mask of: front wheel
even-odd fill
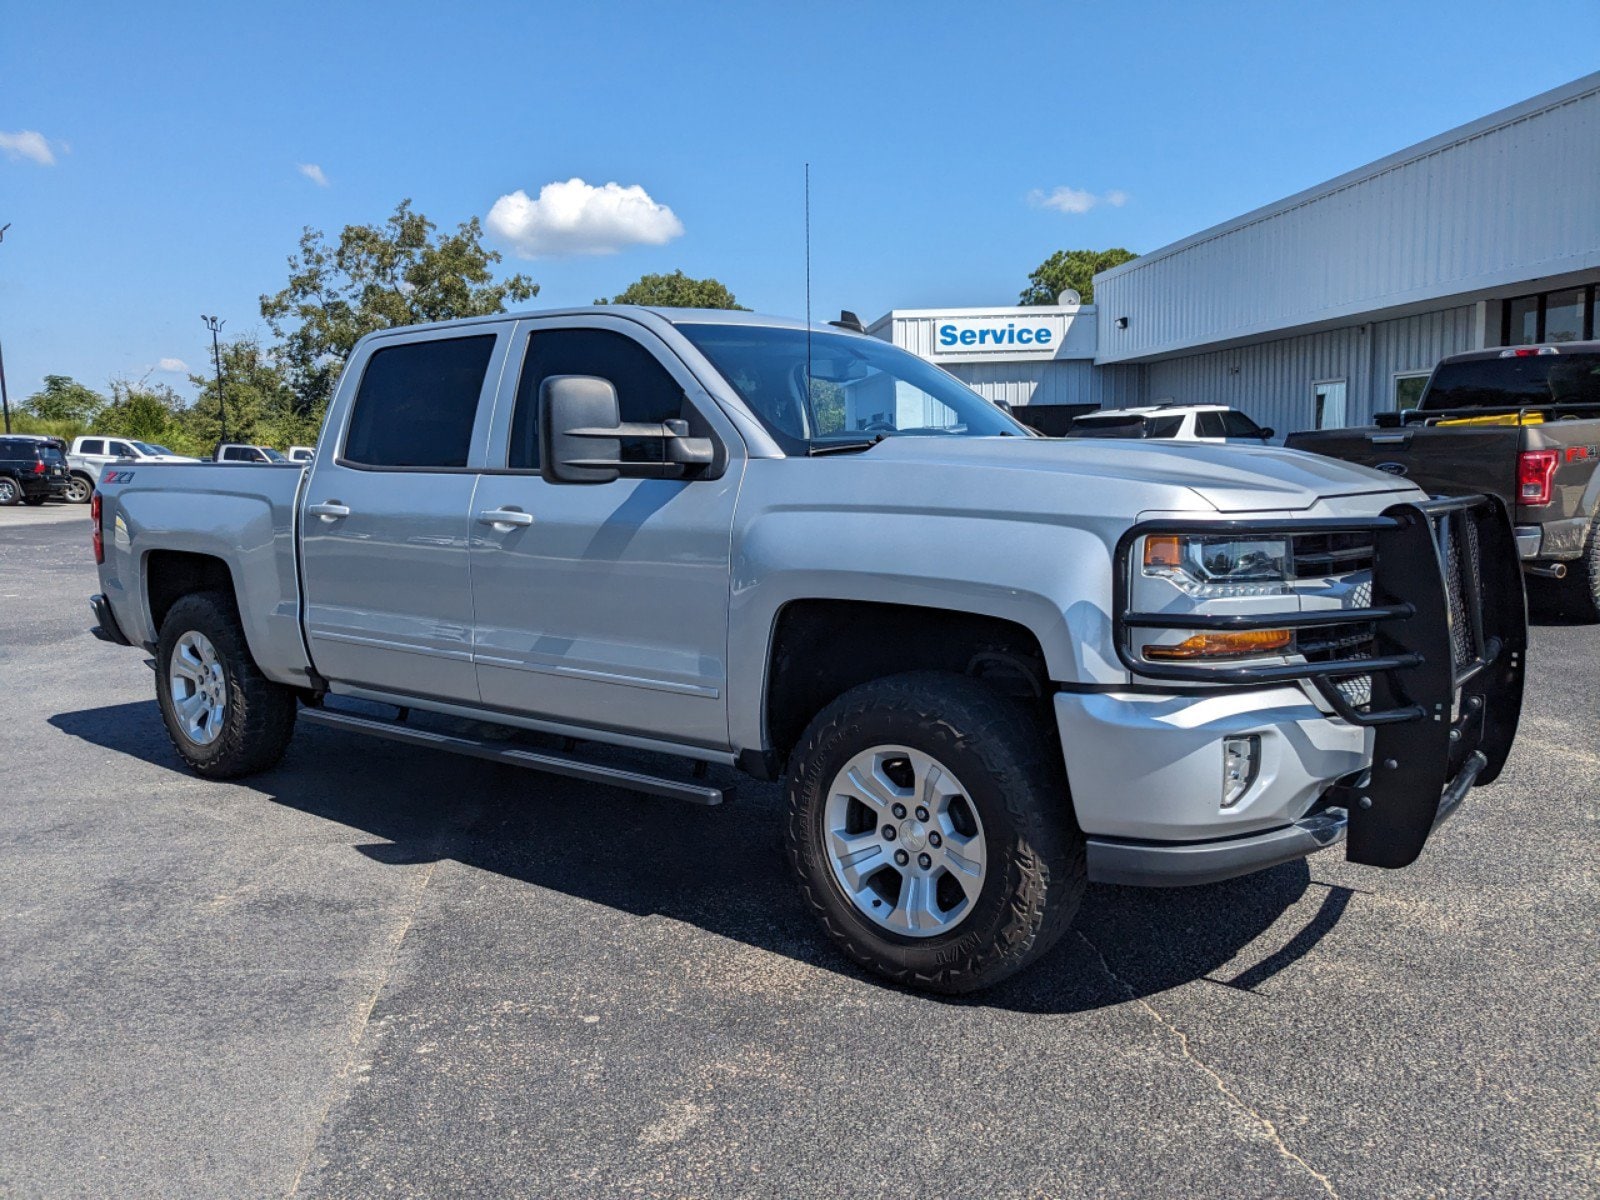
[[[294,690],[266,679],[251,657],[233,599],[222,593],[210,592],[185,596],[174,603],[162,623],[157,649],[157,698],[170,739],[184,761],[199,774],[213,779],[231,779],[268,769],[280,760],[291,736],[298,706]]]
[[[1086,879],[1084,842],[1074,823],[1059,757],[1029,709],[964,676],[915,672],[861,685],[824,708],[804,734],[789,770],[787,848],[805,897],[841,950],[861,965],[899,983],[950,993],[971,992],[999,982],[1043,955],[1064,932],[1080,903]]]
[[[88,477],[74,473],[70,478],[63,498],[67,503],[80,504],[88,503],[94,490],[93,483]]]

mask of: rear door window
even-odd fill
[[[1197,437],[1206,438],[1215,438],[1220,439],[1227,436],[1220,411],[1205,411],[1196,414]]]
[[[103,439],[88,439],[80,443],[80,453],[86,455],[99,455],[105,453],[105,443]]]
[[[341,460],[356,465],[384,468],[461,468],[467,465],[478,406],[495,340],[493,333],[469,337],[424,340],[379,349],[368,359],[355,400]]]
[[[1264,435],[1262,428],[1246,415],[1233,409],[1220,414],[1225,436],[1236,438],[1260,438]]]

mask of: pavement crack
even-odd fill
[[[391,934],[379,976],[360,1008],[349,1032],[348,1049],[340,1066],[328,1086],[326,1100],[308,1132],[305,1148],[289,1186],[284,1194],[285,1200],[295,1196],[332,1108],[342,1093],[343,1087],[355,1064],[359,1049],[379,997],[387,986],[397,963],[400,949],[420,910],[423,896],[438,865],[438,859],[427,863],[421,882],[416,888],[412,904],[402,920]]]
[[[1113,969],[1097,945],[1078,929],[1075,934],[1096,957],[1103,972],[1120,988],[1130,1001],[1139,1006],[1150,1018],[1176,1041],[1184,1059],[1207,1077],[1230,1105],[1256,1123],[1279,1155],[1297,1166],[1317,1181],[1330,1198],[1339,1200],[1339,1195],[1328,1176],[1318,1171],[1287,1145],[1274,1122],[1249,1103],[1214,1069],[1195,1054],[1188,1035],[1162,1015],[1159,1010],[1136,992],[1132,985]]]

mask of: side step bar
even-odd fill
[[[324,708],[307,707],[300,710],[298,719],[331,728],[359,732],[397,741],[444,750],[590,782],[706,805],[717,805],[732,798],[732,787],[657,776],[634,770],[590,762],[568,754],[510,746],[413,727],[387,720]]]

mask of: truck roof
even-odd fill
[[[1514,346],[1495,347],[1449,355],[1440,360],[1440,364],[1498,359],[1504,357],[1514,357],[1507,351],[1536,351],[1552,353],[1557,355],[1574,354],[1600,354],[1600,340],[1553,343],[1538,343]]]
[[[610,315],[637,319],[642,316],[674,324],[736,324],[779,328],[806,329],[808,324],[802,319],[739,310],[626,305],[589,305],[542,309],[518,309],[496,314],[411,325],[376,331],[365,336],[375,338],[410,332],[467,326],[510,319],[589,315]],[[856,332],[824,321],[812,321],[810,327],[814,332],[847,333]]]

